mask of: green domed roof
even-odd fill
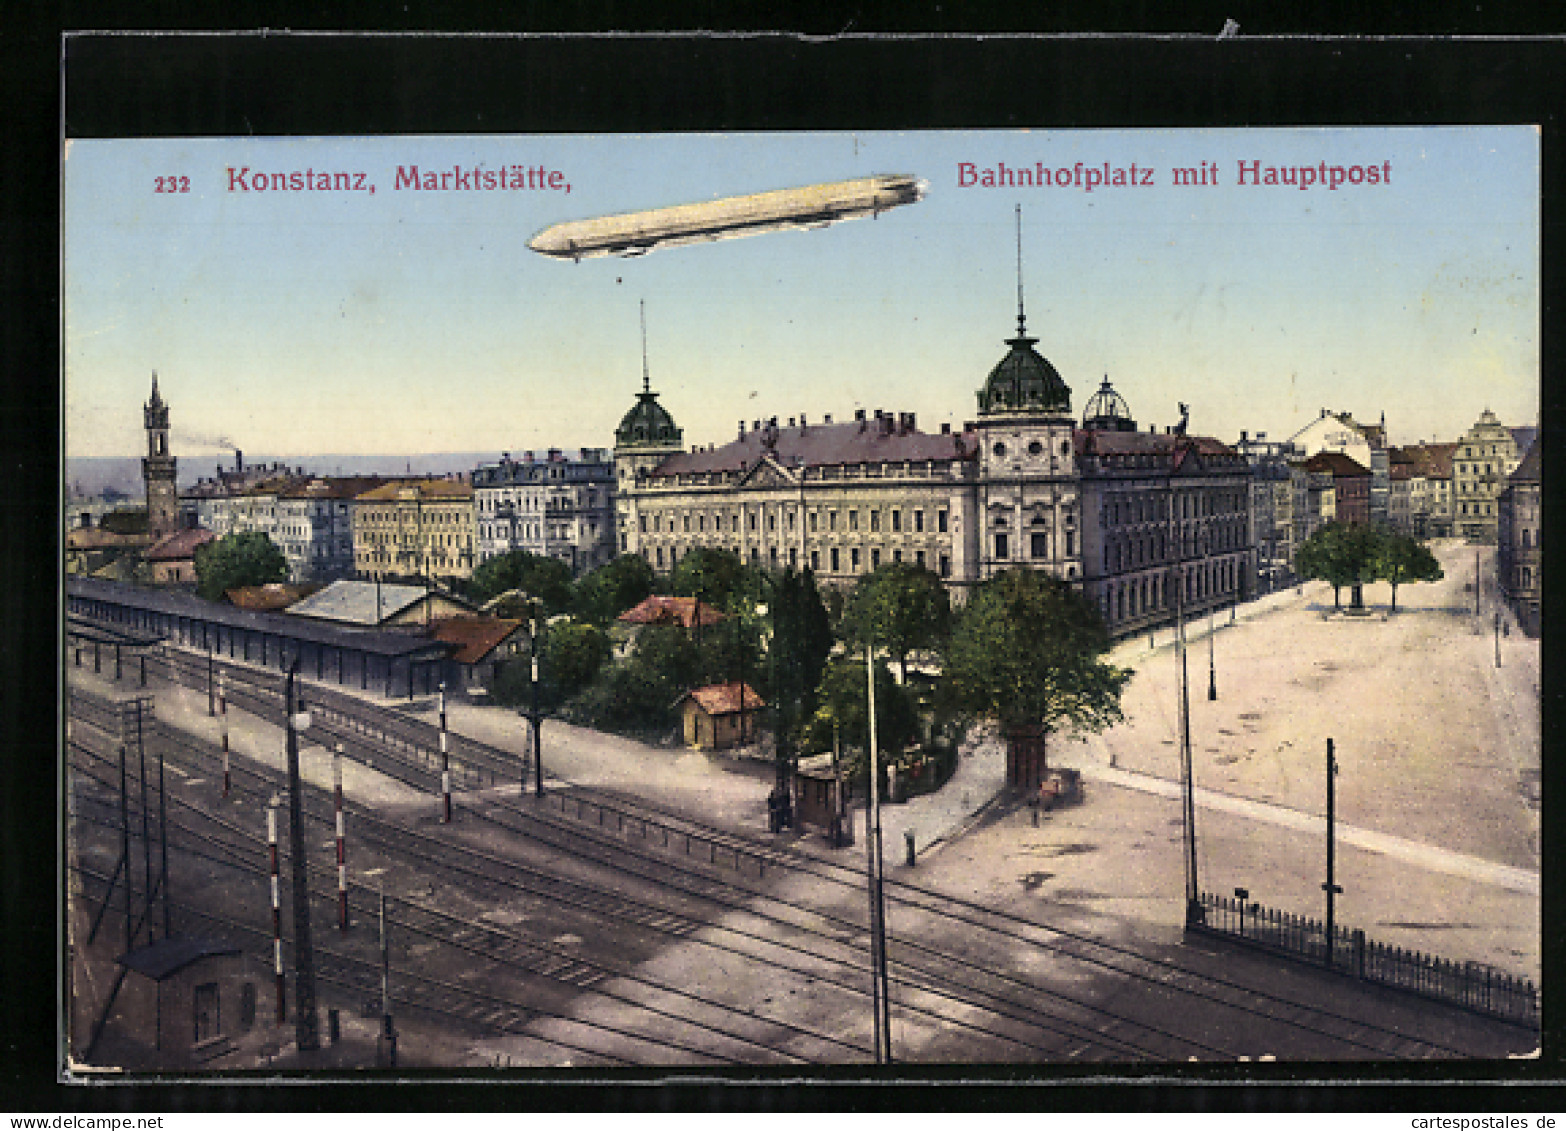
[[[1070,390],[1056,369],[1032,347],[1037,340],[1023,333],[1020,317],[1018,336],[1007,341],[1010,351],[992,370],[978,396],[980,414],[1023,412],[1070,413]]]
[[[638,396],[638,402],[625,415],[615,433],[616,448],[682,448],[682,431],[678,428],[670,415],[657,401],[657,394],[645,388]]]

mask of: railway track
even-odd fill
[[[953,1007],[988,1015],[978,1030],[1034,1057],[1137,1060],[1232,1059],[1243,1053],[1221,1041],[1196,1040],[1097,1001],[1063,992],[1058,981],[1009,973],[985,963],[983,946],[967,956],[919,942],[933,928],[959,924],[997,946],[1035,948],[1092,976],[1116,978],[1179,1007],[1217,1008],[1254,1023],[1276,1024],[1321,1047],[1322,1057],[1392,1058],[1465,1056],[1464,1050],[1430,1037],[1412,1038],[1395,1026],[1340,1012],[1188,963],[1155,958],[1075,931],[1006,915],[915,884],[886,882],[893,929],[890,944],[896,988],[912,1012],[949,1021]],[[545,800],[559,812],[549,814],[536,804],[489,795],[462,810],[566,857],[586,858],[707,906],[693,915],[659,902],[589,892],[536,872],[525,879],[531,893],[583,913],[688,939],[718,911],[726,917],[723,931],[744,936],[747,952],[792,952],[793,970],[822,979],[821,955],[836,955],[834,972],[844,992],[866,993],[863,916],[824,915],[817,902],[789,904],[765,880],[792,875],[857,893],[864,882],[857,870],[805,853],[704,826],[639,800],[557,783]],[[349,702],[335,705],[357,755],[410,784],[432,791],[437,772],[417,752],[438,733],[432,725],[395,715],[385,727],[364,717],[377,709],[340,693],[329,693]],[[518,756],[453,735],[453,759],[467,757],[482,782],[481,764],[517,766]],[[258,710],[281,713],[280,678],[276,687],[241,690]],[[513,862],[483,866],[505,871],[507,891],[523,883]],[[170,675],[198,673],[204,680],[205,664],[171,662]],[[450,837],[430,844],[432,856],[450,851]],[[693,861],[671,862],[671,846],[679,846]],[[757,925],[746,932],[729,921],[738,915]],[[1018,1028],[1031,1028],[1031,1038],[1017,1038]],[[311,711],[321,709],[311,687]]]
[[[618,966],[595,961],[483,921],[403,898],[390,903],[395,928],[441,943],[516,976],[544,979],[579,992],[590,991],[655,1019],[666,1040],[681,1028],[700,1032],[706,1041],[726,1042],[744,1050],[726,1061],[734,1063],[831,1063],[854,1057],[859,1051],[852,1043],[775,1018],[759,1017]],[[353,814],[357,838],[372,841],[377,852],[400,851],[403,862],[413,861],[443,889],[454,876],[469,884],[485,884],[498,896],[515,898],[519,886],[493,874],[500,861],[489,859],[467,867],[430,866],[431,839],[358,810]],[[171,829],[199,842],[208,860],[254,873],[257,883],[264,845],[258,831],[203,811],[171,794]],[[258,809],[281,784],[276,775],[236,767],[235,796]],[[700,924],[656,909],[632,908],[650,931],[683,935]],[[78,741],[72,747],[79,757],[96,757],[101,764],[101,777],[84,768],[107,792],[117,788],[112,760]],[[604,896],[594,909],[606,922],[621,918],[627,911],[626,905]],[[328,922],[336,910],[336,892],[317,884],[313,894]],[[355,884],[350,894],[355,906],[367,907],[365,889]],[[310,810],[323,821],[328,810],[321,798],[312,797]],[[666,1004],[637,999],[626,992],[627,985]],[[773,1047],[784,1043],[805,1053],[778,1054]],[[692,1055],[709,1056],[699,1045],[686,1045]],[[117,811],[104,816],[104,824],[117,826]],[[163,741],[179,738],[158,732],[153,739]],[[553,886],[556,877],[537,872]]]

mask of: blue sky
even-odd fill
[[[1327,407],[1386,422],[1394,443],[1457,437],[1488,406],[1510,424],[1534,424],[1538,414],[1539,138],[1531,127],[1485,129],[1122,131],[71,140],[65,157],[65,443],[68,456],[140,455],[140,412],[154,368],[172,412],[175,455],[204,460],[231,447],[272,455],[521,450],[612,443],[612,430],[641,387],[639,301],[646,300],[651,381],[691,444],[730,440],[740,418],[850,416],[855,408],[916,411],[924,429],[973,418],[976,391],[1016,328],[1015,204],[1022,204],[1027,328],[1070,385],[1077,414],[1106,373],[1143,425],[1172,423],[1186,401],[1193,430],[1231,441],[1244,429],[1283,439]],[[571,264],[531,253],[527,239],[556,222],[876,174],[912,173],[929,183],[925,200],[867,220]],[[959,187],[959,167],[1075,166],[1152,167],[1152,186],[1120,189]],[[423,168],[539,166],[563,172],[571,191],[416,192],[393,189],[399,165]],[[1270,166],[1391,166],[1390,183],[1328,189],[1235,185],[1240,160]],[[363,171],[376,192],[230,192],[228,168]],[[1213,161],[1219,184],[1176,187],[1172,170]],[[154,193],[158,176],[189,177],[189,193]]]

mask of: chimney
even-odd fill
[[[758,419],[752,421],[751,428],[753,432],[759,432],[761,429],[761,421]]]
[[[236,448],[235,450],[236,470],[238,472],[243,472],[243,464],[242,451]]]
[[[1240,437],[1240,441],[1242,445],[1248,443],[1248,436],[1246,430],[1241,430]]]
[[[866,418],[865,409],[856,409],[854,412],[854,422],[864,422]]]
[[[802,412],[799,416],[799,426],[802,431],[807,427],[806,415]]]
[[[743,439],[746,433],[745,423],[742,419],[738,421],[738,438]]]
[[[951,435],[951,423],[947,421],[941,423],[941,435]]]
[[[791,429],[796,427],[796,418],[790,417],[788,420],[788,427]]]
[[[833,423],[832,414],[825,414],[824,419],[824,425],[830,425]]]

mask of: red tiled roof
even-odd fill
[[[1319,472],[1329,472],[1336,478],[1370,477],[1370,471],[1348,456],[1341,453],[1323,451],[1309,458],[1304,465],[1306,471]]]
[[[1452,478],[1452,457],[1460,445],[1456,442],[1421,444],[1390,449],[1390,460],[1393,465],[1402,463],[1410,466],[1412,475],[1428,478]]]
[[[261,586],[238,587],[226,591],[225,596],[231,605],[241,608],[256,611],[275,611],[283,609],[318,591],[322,586],[318,584],[298,585],[283,583],[271,583]]]
[[[862,463],[970,459],[977,453],[977,439],[974,433],[931,434],[903,427],[895,415],[881,419],[771,428],[748,432],[744,436],[714,449],[670,455],[651,473],[656,476],[725,471],[742,471],[754,465],[766,451],[785,468],[851,465]],[[770,448],[763,442],[769,436],[774,438]]]
[[[438,641],[456,646],[451,658],[460,663],[475,664],[480,662],[524,625],[524,621],[489,617],[447,617],[432,621],[429,634]]]
[[[738,681],[694,689],[681,698],[681,704],[687,698],[694,699],[700,708],[709,715],[714,716],[739,713],[742,709],[748,711],[765,707],[764,700],[747,684]]]
[[[660,624],[679,624],[688,629],[696,626],[698,614],[702,625],[712,625],[723,619],[725,614],[693,597],[652,595],[617,618],[620,622],[635,625]]]
[[[212,531],[202,528],[180,530],[167,536],[145,551],[144,558],[149,561],[174,561],[192,559],[197,549],[201,546],[216,539],[217,535]]]
[[[100,527],[74,527],[67,532],[66,543],[68,550],[86,550],[130,548],[149,545],[150,537],[144,533],[120,533]]]

